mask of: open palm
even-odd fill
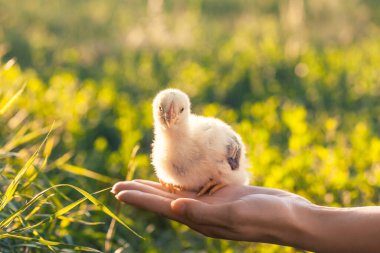
[[[131,181],[120,182],[114,185],[112,192],[115,194],[117,199],[131,205],[150,211],[154,212],[187,225],[191,228],[203,234],[211,237],[238,240],[269,242],[273,242],[273,238],[268,238],[269,230],[278,230],[280,226],[293,222],[289,209],[294,205],[312,205],[309,201],[297,195],[284,191],[276,189],[251,186],[227,186],[221,189],[212,195],[206,195],[198,197],[195,192],[181,191],[174,193],[170,193],[158,183],[144,180],[135,180]]]

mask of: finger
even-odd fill
[[[158,188],[159,189],[163,189],[162,184],[158,182],[148,180],[140,179],[134,179],[136,180],[132,180],[146,185],[148,185],[152,187]]]
[[[212,205],[198,200],[186,198],[180,198],[175,200],[171,202],[171,207],[174,212],[185,218],[190,222],[195,224],[204,225],[212,225],[224,227],[227,227],[231,220],[233,214],[231,211],[230,205],[226,204],[216,204]]]
[[[125,189],[126,184],[125,183],[129,181],[121,181],[116,183],[115,183],[112,188],[110,192],[116,195],[116,194]]]
[[[140,183],[143,184],[156,188],[156,189],[165,190],[165,189],[160,183],[152,181],[140,179],[137,179],[133,181],[135,181]],[[175,195],[178,195],[177,198],[180,197],[190,198],[194,198],[196,197],[196,193],[194,192],[183,190],[179,191],[177,191]]]
[[[218,226],[203,225],[195,223],[187,217],[178,214],[172,210],[171,206],[172,200],[164,197],[142,192],[137,191],[133,190],[120,191],[116,196],[115,196],[118,200],[142,209],[156,213],[160,215],[179,222],[184,224],[188,226],[194,230],[202,234],[210,237],[228,239],[235,239],[236,235],[231,231],[226,228]]]
[[[112,191],[115,195],[122,191],[130,190],[134,190],[142,192],[144,192],[160,196],[168,198],[175,199],[175,195],[171,193],[168,192],[162,188],[153,187],[149,185],[143,184],[139,182],[134,180],[135,181],[129,181],[119,182],[114,185]]]
[[[185,224],[190,228],[205,236],[215,238],[221,239],[236,240],[242,241],[242,235],[234,232],[229,229],[224,227],[208,225],[190,224]]]
[[[177,214],[172,211],[170,204],[172,199],[161,196],[135,190],[124,190],[115,195],[118,200],[130,205],[132,205],[145,210],[153,212],[171,219],[180,220]]]

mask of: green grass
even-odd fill
[[[339,1],[331,5],[321,1],[221,1],[164,1],[162,7],[138,1],[57,1],[53,3],[42,1],[0,1],[0,252],[74,252],[88,250],[106,252],[303,252],[289,247],[218,240],[203,237],[176,223],[137,209],[119,204],[108,190],[118,180],[137,178],[156,180],[149,158],[152,135],[151,99],[159,90],[168,87],[179,87],[191,95],[194,113],[219,117],[232,125],[242,136],[247,146],[252,175],[252,184],[285,189],[301,195],[318,204],[343,207],[380,204],[380,49],[379,8],[370,1]]]
[[[74,222],[89,225],[101,225],[105,222],[86,222],[74,217],[66,216],[68,214],[77,216],[71,211],[86,201],[90,202],[94,208],[111,217],[133,233],[137,238],[144,239],[132,229],[129,225],[94,196],[102,192],[110,193],[111,187],[96,192],[92,194],[81,188],[70,184],[52,184],[47,177],[41,176],[51,186],[41,191],[41,184],[34,188],[32,184],[39,184],[44,182],[38,182],[37,175],[44,170],[53,147],[46,144],[54,127],[54,122],[48,133],[36,150],[32,155],[19,170],[13,168],[14,163],[7,161],[3,176],[8,182],[1,186],[6,190],[1,194],[0,205],[1,218],[0,227],[1,231],[0,236],[2,252],[18,252],[23,249],[33,248],[40,249],[48,249],[54,253],[61,249],[72,249],[73,251],[102,252],[96,249],[58,241],[47,240],[46,237],[52,237],[47,234],[40,232],[57,230],[57,220],[61,220],[70,223]],[[111,179],[88,170],[70,165],[65,165],[64,170],[74,174],[82,176],[84,175],[93,179],[103,182],[112,183]],[[72,200],[63,193],[61,188],[67,188],[80,193],[83,197],[75,201]],[[25,87],[25,85],[7,101],[1,109],[2,115],[6,110],[17,98],[21,93]],[[6,149],[0,151],[4,158],[18,156],[22,149],[16,153],[7,152]],[[17,138],[11,138],[11,142],[25,143]],[[39,157],[44,158],[36,167],[35,165]],[[44,148],[45,157],[41,157],[42,148]],[[14,243],[12,240],[20,241],[23,243]],[[7,173],[14,174],[13,176],[7,177]],[[86,207],[92,209],[91,205],[87,204]],[[29,174],[30,178],[24,178]],[[6,101],[5,96],[2,101]],[[65,198],[60,198],[60,195]]]

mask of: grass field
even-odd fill
[[[229,123],[241,134],[247,146],[253,185],[281,188],[301,195],[318,204],[343,207],[380,204],[380,9],[376,1],[329,1],[325,0],[247,1],[239,0],[167,1],[159,0],[137,1],[102,0],[82,1],[66,0],[0,1],[0,252],[202,252],[304,252],[292,248],[265,244],[236,242],[206,238],[179,224],[128,206],[120,206],[108,190],[114,183],[123,179],[142,178],[156,180],[149,158],[152,138],[151,100],[157,92],[165,87],[178,87],[191,95],[194,113],[218,117]]]

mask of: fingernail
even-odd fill
[[[119,193],[115,195],[115,198],[118,200],[120,200],[120,193]]]

